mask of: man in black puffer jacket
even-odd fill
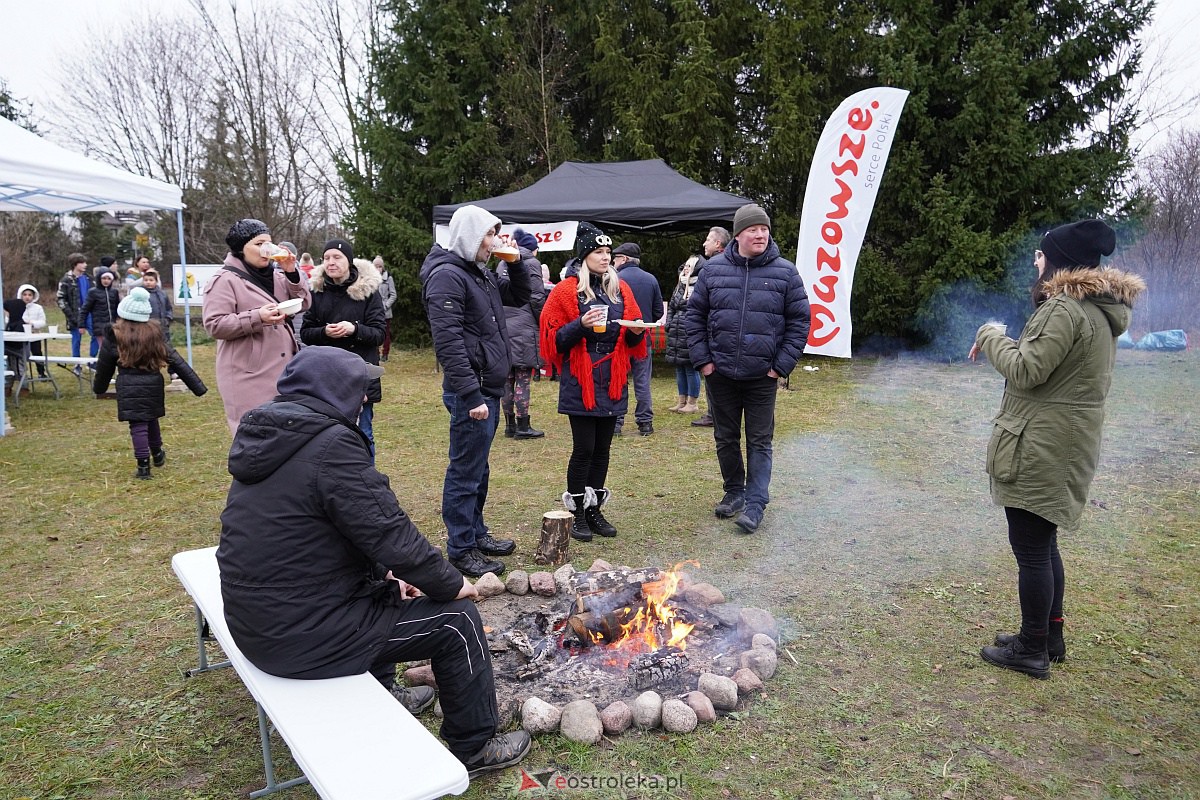
[[[448,248],[435,243],[420,270],[424,299],[436,356],[443,369],[443,402],[450,415],[449,459],[442,497],[442,511],[448,534],[448,557],[462,573],[476,578],[486,572],[502,573],[506,565],[487,556],[512,554],[516,542],[491,536],[483,517],[489,478],[488,458],[500,414],[500,401],[511,366],[503,306],[524,306],[530,302],[530,281],[526,270],[513,269],[505,279],[486,267],[502,221],[480,207],[469,205],[457,209],[450,222]]]
[[[805,349],[810,323],[810,309],[805,287],[794,264],[780,256],[780,250],[770,235],[770,219],[763,208],[751,203],[735,212],[733,238],[723,252],[707,261],[688,304],[686,324],[689,351],[693,365],[705,377],[713,421],[717,454],[726,493],[714,510],[719,518],[734,518],[739,529],[750,534],[758,529],[769,498],[775,401],[779,378],[789,375]],[[746,435],[746,459],[741,456],[741,430],[744,416]]]
[[[227,461],[234,479],[227,498],[217,556],[226,618],[235,641],[250,661],[265,672],[287,678],[318,679],[372,672],[414,714],[432,706],[436,695],[427,687],[394,687],[396,662],[430,658],[445,715],[440,732],[449,749],[475,774],[517,762],[529,749],[528,733],[496,734],[498,715],[491,659],[481,619],[472,600],[478,591],[425,539],[399,504],[385,476],[373,468],[365,436],[355,423],[369,384],[383,372],[349,350],[322,346],[304,348],[285,366],[277,384],[279,396],[243,415]]]

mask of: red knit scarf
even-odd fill
[[[610,400],[619,400],[625,390],[631,357],[640,358],[647,354],[646,338],[630,349],[623,331],[618,337],[613,352],[593,363],[587,350],[587,340],[581,340],[570,351],[570,371],[580,383],[584,408],[590,411],[596,407],[593,369],[611,359]],[[578,278],[572,275],[560,282],[551,292],[543,308],[540,319],[540,346],[542,357],[561,372],[563,355],[556,349],[556,333],[565,325],[580,317],[578,294]],[[641,318],[641,312],[627,282],[619,281],[623,307],[623,319],[632,320]]]

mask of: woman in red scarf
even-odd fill
[[[600,511],[612,493],[605,487],[616,420],[626,413],[628,400],[627,381],[631,357],[645,356],[644,326],[625,326],[616,321],[640,322],[643,316],[628,285],[620,279],[611,264],[611,238],[589,223],[580,222],[576,236],[576,257],[566,264],[567,277],[552,289],[540,317],[540,346],[543,359],[560,370],[558,412],[569,417],[574,443],[567,470],[567,490],[562,497],[565,507],[575,515],[571,536],[585,542],[595,535],[612,537],[618,532]]]

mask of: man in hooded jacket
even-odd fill
[[[429,658],[443,699],[442,737],[472,775],[517,763],[530,748],[525,732],[496,735],[498,716],[492,667],[482,622],[472,601],[478,592],[420,533],[399,504],[385,476],[373,468],[366,438],[355,424],[370,382],[383,371],[347,349],[313,346],[300,351],[285,367],[277,383],[278,397],[244,414],[229,454],[230,486],[217,553],[226,618],[235,641],[252,663],[268,673],[288,678],[319,679],[371,672],[414,714],[432,706],[435,692],[427,687],[394,687],[396,662]]]
[[[489,482],[488,458],[500,415],[499,406],[511,365],[504,307],[528,305],[531,296],[530,279],[526,270],[512,270],[505,278],[486,268],[502,221],[483,209],[469,204],[456,210],[450,222],[447,248],[435,243],[422,265],[423,299],[430,324],[436,356],[443,369],[443,402],[450,415],[449,461],[444,482],[442,512],[448,535],[448,557],[462,573],[476,578],[487,572],[502,574],[505,564],[488,556],[512,554],[516,542],[491,536],[483,517]]]

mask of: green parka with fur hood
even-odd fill
[[[987,450],[987,468],[995,504],[1024,509],[1068,530],[1077,529],[1099,458],[1105,399],[1110,387],[1118,336],[1129,327],[1133,301],[1146,286],[1140,277],[1111,268],[1083,268],[1055,273],[1045,284],[1046,301],[1032,315],[1017,342],[1007,337],[1001,327],[989,323],[978,330],[975,343],[1006,380],[1006,387]]]

